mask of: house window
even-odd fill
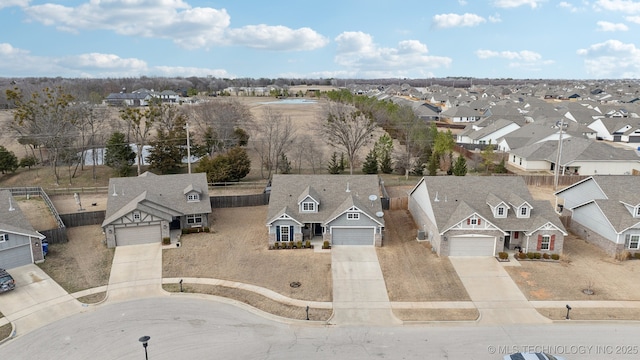
[[[291,241],[290,238],[290,226],[280,226],[280,241],[286,242]]]
[[[136,212],[138,211],[134,212],[133,213],[133,219],[135,222],[139,222],[141,220],[141,216],[140,212]]]
[[[543,235],[542,238],[540,248],[540,250],[549,250],[550,248],[550,243],[551,239],[550,235]]]
[[[186,216],[187,222],[187,224],[198,224],[202,223],[202,215],[200,214],[191,214],[193,215],[188,215]]]
[[[350,220],[359,220],[360,214],[358,213],[347,213],[347,219]]]
[[[315,203],[311,202],[304,202],[302,205],[302,210],[304,211],[311,212],[315,211]]]
[[[504,207],[501,206],[497,208],[497,215],[500,216],[504,216],[505,214],[504,209],[505,211]]]
[[[473,225],[477,225],[478,223],[478,219],[476,218],[471,218],[470,224]]]
[[[9,241],[8,240],[8,234],[2,233],[4,234],[0,234],[0,243],[3,242]]]
[[[199,194],[195,193],[191,193],[187,195],[187,201],[190,202],[194,202],[199,201]]]
[[[628,245],[628,249],[635,250],[640,249],[640,235],[630,235]]]
[[[520,214],[523,216],[527,216],[528,212],[528,208],[525,206],[523,206],[520,210]]]
[[[636,217],[640,217],[640,207],[639,205],[636,209],[635,217],[636,215]]]

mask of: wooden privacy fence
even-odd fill
[[[67,228],[65,227],[61,227],[63,228],[57,228],[48,230],[38,231],[45,236],[46,236],[46,239],[49,244],[64,243],[68,242],[67,232]]]
[[[68,241],[65,224],[60,217],[52,202],[46,192],[40,187],[16,187],[4,189],[5,190],[9,190],[13,196],[40,196],[48,207],[58,226],[58,228],[41,231],[38,231],[47,237],[47,241],[50,243],[65,243]]]
[[[74,227],[92,225],[101,225],[105,218],[106,211],[102,211],[82,212],[67,214],[63,214],[59,216],[67,227]]]
[[[261,194],[242,195],[224,196],[211,196],[210,198],[211,208],[229,208],[236,207],[259,206],[268,205],[269,203],[270,193],[263,193]]]
[[[544,175],[522,174],[491,174],[494,176],[517,176],[521,177],[528,186],[543,186],[554,187],[555,179],[554,175]],[[571,185],[577,182],[585,179],[589,177],[585,175],[559,175],[558,178],[558,189],[566,187]]]
[[[395,198],[390,198],[389,201],[389,210],[407,210],[408,208],[408,196],[403,197]]]

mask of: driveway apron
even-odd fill
[[[499,324],[536,324],[551,323],[551,321],[539,314],[526,298],[499,262],[493,257],[449,257],[449,258],[472,301],[480,313],[479,323],[484,325]]]
[[[109,280],[108,291],[108,301],[121,301],[161,295],[165,294],[162,288],[162,246],[159,242],[153,244],[131,245],[116,247]]]
[[[69,294],[58,284],[36,265],[30,264],[8,270],[16,282],[16,288],[10,292],[4,293],[0,296],[0,311],[4,314],[6,319],[14,324],[18,335],[27,333],[38,328],[66,317],[84,311],[82,304]]]
[[[334,313],[329,323],[337,325],[388,325],[402,323],[392,313],[387,291],[375,248],[367,246],[335,246],[331,248],[332,260],[333,300]]]

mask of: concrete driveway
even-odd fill
[[[334,246],[331,250],[332,257],[333,301],[334,313],[329,323],[337,325],[389,325],[402,323],[392,313],[386,287],[375,248],[368,246]]]
[[[122,301],[153,296],[166,295],[162,288],[162,245],[159,243],[152,244],[132,245],[116,247],[107,289],[108,293],[108,301]]]
[[[479,324],[533,324],[552,323],[549,319],[539,314],[522,293],[519,288],[504,269],[502,264],[493,257],[449,257],[449,258],[471,299],[480,312]]]
[[[82,304],[69,294],[36,265],[32,264],[12,269],[8,271],[14,278],[16,282],[16,288],[12,291],[0,295],[0,310],[9,321],[14,323],[17,334],[23,334],[60,319],[84,311]]]

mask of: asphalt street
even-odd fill
[[[101,306],[89,311],[71,316],[12,339],[0,346],[0,359],[95,359],[145,359],[144,349],[138,339],[146,334],[151,337],[147,350],[149,360],[176,359],[373,359],[501,359],[504,354],[513,350],[552,350],[568,359],[638,359],[637,323],[586,323],[569,321],[558,324],[486,326],[474,324],[447,324],[355,327],[280,321],[266,318],[244,308],[202,296],[177,295],[136,300]]]

